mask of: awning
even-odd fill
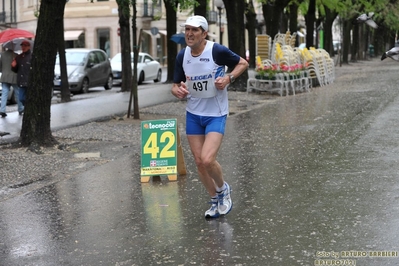
[[[83,30],[72,30],[70,31],[64,31],[64,37],[65,41],[69,41],[78,40],[79,36],[83,33]]]
[[[159,33],[155,35],[154,36],[151,32],[151,30],[144,30],[143,28],[143,32],[151,36],[156,38],[160,38],[160,34]]]

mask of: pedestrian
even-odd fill
[[[249,67],[246,60],[239,56],[223,45],[207,40],[208,23],[204,17],[196,15],[188,18],[184,24],[185,30],[185,39],[187,47],[182,49],[177,55],[174,72],[174,82],[172,88],[172,94],[179,99],[187,98],[186,115],[186,134],[191,151],[194,157],[200,179],[211,198],[211,206],[205,213],[205,218],[215,218],[229,213],[232,208],[231,189],[228,183],[224,181],[222,169],[216,158],[223,139],[228,112],[228,96],[227,87]],[[230,74],[225,73],[226,66],[233,70]]]
[[[29,74],[31,67],[31,44],[29,41],[25,40],[20,43],[22,44],[21,45],[22,53],[16,56],[12,63],[11,62],[12,69],[16,74],[17,72],[17,84],[19,88],[19,99],[25,107],[26,97],[26,91],[28,87],[28,82]]]
[[[14,90],[14,94],[17,101],[18,106],[18,110],[20,114],[24,111],[24,107],[19,100],[19,90],[17,84],[17,74],[12,71],[11,67],[11,63],[16,55],[11,49],[7,49],[2,52],[0,59],[0,71],[2,74],[0,81],[2,84],[2,92],[0,110],[0,114],[2,118],[7,116],[6,112],[6,108],[8,97],[12,87]]]

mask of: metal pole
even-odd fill
[[[218,8],[219,18],[219,30],[220,40],[219,42],[222,46],[223,42],[222,35],[222,30],[221,15],[221,11],[222,7],[216,7]]]

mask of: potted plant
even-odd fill
[[[273,64],[269,66],[266,66],[265,72],[266,70],[266,75],[267,79],[271,80],[275,80],[276,78],[276,74],[278,70],[278,66],[277,64]]]
[[[306,77],[307,77],[307,71],[309,64],[310,63],[306,62],[305,63],[301,65],[301,71],[303,72],[303,76]]]
[[[294,68],[292,69],[296,78],[299,79],[301,77],[301,73],[300,73],[302,68],[302,64],[297,63],[292,66]]]
[[[288,65],[282,64],[280,66],[280,70],[282,74],[283,72],[284,79],[286,80],[288,79],[287,77],[287,73],[288,75],[290,71],[290,67]]]
[[[265,70],[263,65],[261,64],[257,64],[256,69],[255,68],[256,73],[255,78],[258,79],[263,79],[263,78],[265,75]]]

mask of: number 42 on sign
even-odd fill
[[[167,175],[169,181],[173,181],[177,180],[177,174],[182,175],[186,175],[186,169],[183,155],[177,123],[177,119],[167,119],[165,120],[156,120],[142,121],[141,126],[141,182],[149,182],[150,177],[153,176]]]

